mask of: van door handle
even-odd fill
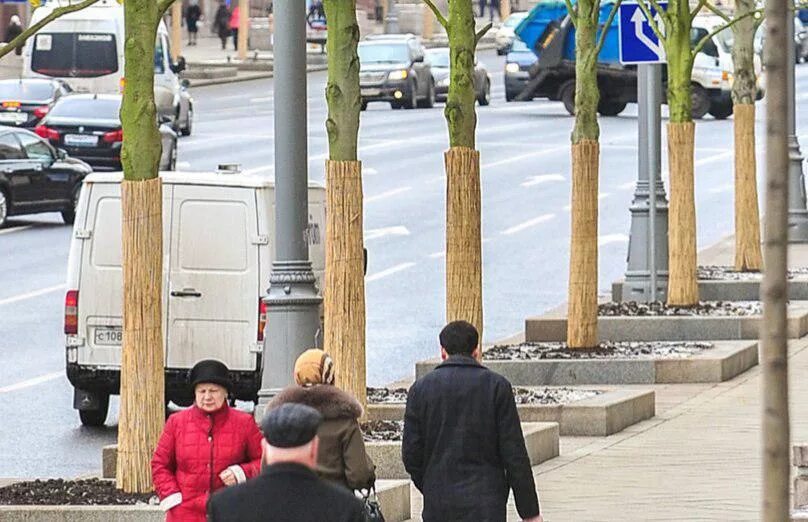
[[[190,288],[188,288],[181,290],[172,290],[169,294],[173,297],[197,297],[197,298],[202,296],[202,294],[194,289]]]

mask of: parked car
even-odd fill
[[[800,63],[808,61],[808,26],[803,22],[799,16],[795,16],[794,27],[794,35],[795,59],[796,63]],[[758,55],[763,56],[766,32],[766,21],[764,20],[758,28],[755,35],[754,44],[755,51]]]
[[[435,85],[435,93],[436,101],[446,101],[450,82],[450,53],[448,47],[428,49],[425,54],[431,66],[432,75]],[[480,105],[485,106],[490,103],[490,97],[491,83],[490,76],[484,64],[478,60],[475,55],[474,72],[473,81],[477,100]]]
[[[0,124],[30,128],[35,126],[47,113],[55,102],[64,95],[70,93],[70,87],[61,80],[19,79],[11,79],[7,80],[0,80]]]
[[[34,130],[38,135],[49,140],[52,145],[64,148],[71,156],[82,159],[94,167],[103,167],[121,171],[121,151],[123,140],[122,125],[119,116],[122,96],[106,94],[75,94],[61,98]],[[177,158],[177,135],[170,126],[168,118],[161,116],[160,132],[162,145],[162,154],[160,162],[160,170],[175,170]]]
[[[431,66],[425,59],[425,50],[416,37],[410,34],[404,35],[387,35],[371,36],[359,43],[358,50],[360,62],[360,91],[363,110],[368,103],[378,101],[389,102],[392,108],[397,109],[403,108],[412,109],[419,107],[430,108],[434,106],[435,98],[435,83],[432,77]]]
[[[0,227],[6,223],[8,216],[46,212],[60,212],[65,223],[73,223],[82,180],[93,171],[86,163],[69,157],[64,150],[57,149],[30,131],[14,127],[0,126]]]
[[[512,44],[516,38],[515,33],[515,28],[522,22],[529,12],[523,11],[525,12],[515,12],[508,16],[498,30],[495,36],[495,44],[498,55],[504,55],[510,52]]]
[[[527,46],[523,41],[517,38],[513,42],[511,49],[507,54],[504,72],[505,94],[505,99],[509,102],[514,100],[524,89],[527,85],[530,79],[530,69],[537,60],[536,56]]]

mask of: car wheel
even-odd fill
[[[480,94],[478,98],[478,102],[480,106],[488,106],[490,103],[490,82],[486,81]]]
[[[81,184],[79,183],[73,190],[71,194],[71,199],[70,206],[61,211],[61,215],[65,224],[71,225],[75,222],[76,212],[81,191]]]
[[[193,116],[193,106],[189,105],[187,116],[187,122],[186,126],[181,129],[181,136],[189,136],[192,134]]]
[[[430,81],[427,92],[426,98],[418,103],[418,106],[422,108],[433,108],[435,104],[435,86],[433,81]]]
[[[169,171],[176,171],[177,159],[177,146],[175,142],[173,149],[172,147],[168,168]]]
[[[368,102],[363,100],[361,103],[360,110],[363,111],[367,110],[368,104]]]
[[[105,394],[99,397],[99,408],[95,410],[79,410],[79,414],[81,422],[84,426],[95,427],[99,427],[104,425],[108,413],[109,405],[109,395]]]
[[[727,118],[733,114],[733,105],[731,101],[723,103],[712,103],[709,112],[714,118],[718,120],[722,120]]]
[[[709,112],[710,106],[710,101],[708,93],[702,86],[693,83],[691,94],[692,103],[691,114],[693,119],[701,119]]]
[[[417,108],[418,104],[417,99],[417,86],[414,81],[410,83],[410,95],[406,101],[404,107],[407,109],[413,109]]]
[[[575,85],[574,81],[569,81],[560,88],[559,97],[568,113],[571,115],[575,115]]]
[[[627,103],[626,102],[612,101],[607,99],[605,100],[601,100],[598,105],[598,112],[603,116],[616,116],[623,112],[626,107]]]
[[[505,94],[505,98],[506,102],[510,102],[514,100],[518,94],[506,89]]]
[[[0,188],[0,228],[4,226],[7,220],[9,208],[9,202],[4,191]]]

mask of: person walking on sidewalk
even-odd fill
[[[319,440],[317,434],[322,417],[315,409],[301,404],[287,403],[267,413],[262,421],[263,441],[263,461],[267,466],[260,476],[243,484],[216,493],[210,500],[207,510],[208,522],[366,522],[363,504],[347,490],[318,478],[316,474]]]
[[[215,30],[221,41],[222,50],[226,49],[227,40],[230,35],[230,20],[231,14],[224,0],[221,0],[215,14],[214,25]]]
[[[240,10],[237,4],[233,9],[230,17],[229,24],[233,41],[234,50],[238,51],[238,38],[240,22]]]
[[[197,44],[198,23],[202,15],[198,0],[189,0],[189,4],[186,10],[185,17],[189,40],[188,45],[192,46]]]
[[[524,521],[541,522],[539,502],[511,385],[506,379],[482,366],[478,332],[469,322],[456,321],[448,324],[439,335],[443,364],[414,383],[409,391],[406,405],[402,447],[403,462],[415,485],[423,494],[423,522],[505,522],[509,488],[513,491],[518,513]]]
[[[9,25],[7,26],[5,36],[5,43],[10,43],[14,39],[18,37],[23,31],[22,23],[19,16],[15,14],[10,17]],[[15,49],[15,54],[19,56],[22,52],[22,46],[17,46]]]
[[[318,430],[319,445],[318,464],[318,476],[351,490],[369,489],[375,484],[375,467],[366,450],[358,421],[364,410],[355,398],[334,385],[335,371],[333,360],[326,352],[318,349],[306,350],[297,360],[294,369],[294,378],[296,385],[284,389],[269,403],[267,411],[271,411],[289,403],[297,403],[309,406],[317,410],[324,419]]]

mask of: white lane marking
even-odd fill
[[[733,156],[735,152],[731,151],[721,153],[713,155],[694,162],[695,167],[701,166],[715,162],[720,161]]]
[[[519,232],[526,229],[540,224],[551,220],[555,218],[555,214],[545,214],[532,219],[531,219],[519,224],[509,228],[501,232],[504,235],[511,235]]]
[[[181,169],[190,169],[191,165],[191,163],[187,161],[183,161],[181,162],[177,162],[176,166],[178,170]]]
[[[61,290],[65,288],[65,284],[60,284],[30,292],[0,299],[0,306],[10,304],[37,297]]]
[[[549,182],[553,182],[564,181],[567,179],[565,177],[559,174],[548,174],[546,175],[540,175],[532,176],[528,177],[526,181],[520,184],[523,187],[529,187],[543,184]]]
[[[624,234],[606,234],[598,236],[598,246],[603,246],[608,244],[617,243],[626,243],[629,241],[629,237]]]
[[[438,259],[447,257],[446,256],[446,252],[444,251],[439,251],[441,252],[436,252],[429,255],[429,258],[434,259]]]
[[[720,193],[729,192],[733,190],[734,188],[734,184],[728,184],[730,183],[727,184],[719,185],[708,190],[709,193],[716,194]]]
[[[627,182],[619,185],[617,188],[622,191],[634,189],[636,185],[636,181],[630,181],[632,182]]]
[[[33,227],[33,225],[23,225],[25,226],[20,226],[8,228],[0,230],[0,235],[7,234],[14,232],[22,231]]]
[[[607,198],[611,196],[611,193],[605,192],[601,193],[599,193],[598,198],[598,200],[602,200]]]
[[[378,174],[378,170],[374,168],[368,167],[363,167],[362,170],[362,174],[365,175],[376,175]]]
[[[391,226],[393,227],[388,227],[366,230],[364,233],[364,240],[366,241],[380,238],[391,235],[398,236],[407,236],[411,234],[405,226]]]
[[[250,103],[258,103],[269,102],[273,100],[275,98],[272,96],[268,96],[264,97],[257,97],[249,99]]]
[[[446,178],[445,177],[444,175],[443,175],[428,179],[425,183],[426,185],[430,185],[439,183],[444,182]]]
[[[389,268],[368,276],[366,278],[366,283],[378,280],[389,276],[408,269],[416,265],[416,263],[412,262],[407,262]]]
[[[57,379],[65,374],[63,371],[59,371],[43,375],[7,386],[3,387],[0,387],[0,394],[17,391]]]
[[[408,187],[401,187],[384,192],[371,197],[365,198],[365,203],[368,203],[390,198],[396,195],[412,190],[412,187],[406,186]]]
[[[566,212],[570,212],[571,210],[571,205],[565,205],[563,208],[564,211]]]
[[[258,167],[242,171],[243,174],[253,175],[258,173],[274,171],[274,165],[265,165],[267,166]]]

